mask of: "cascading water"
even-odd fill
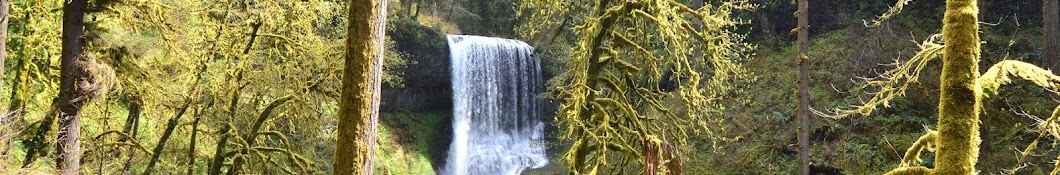
[[[529,168],[540,168],[548,163],[544,148],[540,143],[543,137],[544,124],[540,117],[543,101],[534,97],[543,91],[543,82],[538,60],[532,57],[532,47],[522,41],[478,36],[448,35],[451,60],[454,106],[453,128],[454,132],[446,166],[442,173],[453,175],[471,175],[518,174]]]

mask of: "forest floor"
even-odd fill
[[[378,131],[379,137],[379,145],[376,150],[376,172],[382,174],[431,174],[442,167],[435,166],[445,166],[432,163],[433,158],[437,157],[436,153],[440,151],[435,148],[440,136],[444,134],[439,128],[450,126],[450,122],[446,120],[450,115],[447,113],[410,113],[399,112],[395,113],[384,113],[380,114],[380,118],[381,124]]]

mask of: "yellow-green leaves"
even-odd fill
[[[563,138],[573,140],[577,143],[569,150],[564,159],[572,164],[570,171],[578,174],[604,172],[678,172],[681,154],[677,150],[658,149],[685,145],[690,132],[710,134],[706,138],[715,143],[728,139],[717,133],[725,133],[721,128],[713,126],[723,121],[717,115],[723,108],[718,102],[734,90],[733,83],[751,79],[748,71],[740,65],[754,47],[742,42],[744,36],[732,31],[734,26],[744,22],[731,16],[734,11],[752,7],[742,1],[723,1],[695,9],[673,0],[641,0],[637,1],[595,0],[554,1],[548,0],[527,0],[519,9],[531,11],[529,22],[519,29],[521,36],[535,40],[544,31],[567,30],[563,24],[570,23],[577,27],[571,28],[577,39],[575,49],[570,53],[571,69],[557,78],[557,82],[564,82],[550,88],[564,101],[556,116],[558,124],[567,130]],[[647,160],[643,154],[652,154],[660,160]],[[705,78],[701,74],[710,71],[712,76]],[[703,22],[697,26],[692,25],[698,21]]]

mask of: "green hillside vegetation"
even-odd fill
[[[632,1],[596,0],[551,1],[547,0],[387,0],[381,96],[373,170],[375,174],[436,174],[445,167],[452,135],[452,91],[445,34],[479,35],[523,40],[534,47],[548,91],[536,95],[546,103],[545,144],[550,164],[524,174],[799,174],[798,116],[799,53],[795,15],[797,1],[763,0],[654,0]],[[97,87],[80,108],[80,167],[74,172],[85,174],[333,174],[335,166],[339,113],[351,2],[330,0],[276,1],[226,0],[90,0],[84,14],[86,81]],[[1048,56],[1043,1],[880,1],[836,0],[809,2],[809,105],[816,113],[808,121],[810,172],[822,174],[946,173],[981,174],[1046,174],[1058,171],[1060,84]],[[0,97],[0,174],[56,174],[60,139],[62,66],[64,0],[10,0]],[[974,4],[975,29],[951,30],[943,22],[949,6],[963,3]],[[940,103],[968,110],[942,114],[945,121],[956,118],[980,129],[957,132],[940,124]],[[955,76],[969,79],[943,79],[943,67],[956,59],[973,59]],[[940,147],[966,135],[969,148],[956,155]],[[976,37],[957,47],[944,43],[946,32]],[[960,58],[947,58],[946,49],[962,49]],[[945,96],[943,89],[964,88],[957,95]],[[904,66],[911,70],[896,73],[887,71]],[[949,81],[968,85],[945,86]]]

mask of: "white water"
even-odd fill
[[[447,164],[441,174],[458,175],[483,175],[518,174],[529,168],[540,168],[548,163],[542,143],[544,126],[541,114],[542,101],[534,97],[543,91],[543,82],[538,59],[532,58],[533,48],[522,41],[478,36],[448,35],[450,49],[454,105],[454,116],[453,120],[454,134],[448,157]]]

